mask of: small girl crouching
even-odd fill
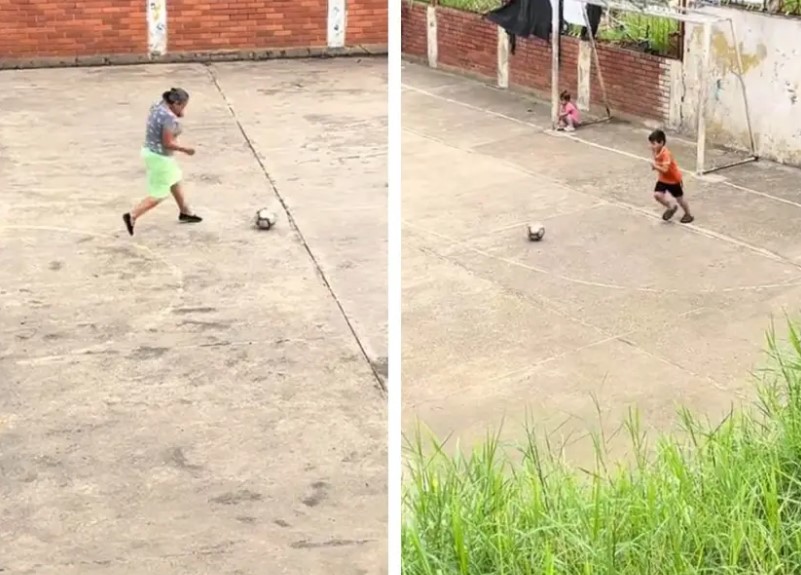
[[[581,125],[580,113],[577,107],[572,103],[570,93],[565,90],[560,95],[560,107],[557,128],[560,131],[566,131],[571,132]]]

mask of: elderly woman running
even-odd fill
[[[192,156],[196,151],[192,148],[179,145],[177,139],[181,132],[180,118],[182,118],[189,99],[189,94],[181,88],[173,88],[163,94],[162,100],[151,107],[147,123],[146,138],[141,154],[147,168],[148,196],[131,211],[122,216],[129,234],[133,236],[135,224],[140,217],[155,207],[171,194],[179,207],[179,221],[189,223],[199,223],[203,219],[193,213],[186,202],[181,186],[182,172],[172,153],[176,151]]]

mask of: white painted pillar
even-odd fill
[[[581,110],[589,111],[591,103],[591,82],[592,60],[592,48],[590,43],[585,41],[579,41],[579,50],[577,62],[578,71],[577,78],[577,83],[576,106]]]
[[[438,50],[437,25],[437,20],[436,7],[429,5],[426,11],[427,33],[427,54],[429,67],[433,68],[437,68]]]
[[[683,70],[683,61],[670,59],[663,62],[662,67],[662,77],[660,80],[660,88],[668,93],[668,113],[667,124],[668,128],[679,130],[686,128],[682,124],[683,108],[684,79]]]
[[[709,78],[709,73],[711,58],[711,25],[708,21],[703,24],[703,42],[701,60],[700,76],[701,76],[698,96],[697,119],[697,151],[696,173],[700,174],[704,174],[705,162],[706,128],[705,107],[708,92]]]
[[[330,48],[343,48],[345,45],[346,21],[346,0],[328,0],[327,31],[327,46]]]
[[[148,37],[148,51],[151,56],[158,56],[166,54],[167,50],[167,0],[145,0],[146,6]]]
[[[497,86],[504,89],[509,87],[509,58],[510,48],[509,37],[505,30],[501,27],[497,27]]]
[[[560,47],[559,37],[561,24],[559,10],[562,0],[551,0],[552,8],[551,49],[551,96],[552,128],[556,129],[558,121],[558,116],[560,107],[559,96],[560,91],[559,87],[560,57],[559,51]]]

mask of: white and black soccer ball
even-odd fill
[[[277,216],[276,213],[266,208],[258,210],[255,217],[255,227],[261,230],[268,230],[274,226],[277,220]]]
[[[539,223],[534,224],[528,224],[528,239],[531,241],[538,241],[542,240],[545,234],[545,227]]]

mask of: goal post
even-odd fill
[[[581,4],[592,57],[592,61],[606,114],[597,121],[605,122],[613,118],[595,36],[593,33],[587,8],[592,5],[609,10],[670,19],[702,27],[702,49],[698,63],[699,75],[696,116],[696,173],[702,175],[758,160],[746,88],[743,78],[743,62],[738,38],[732,18],[711,13],[692,7],[675,6],[655,0],[570,0]],[[738,83],[747,127],[747,157],[715,166],[708,166],[707,149],[707,104],[709,88],[709,77],[712,70],[712,32],[714,26],[724,26],[724,32],[731,33],[734,55],[732,67]],[[559,47],[561,28],[560,5],[565,0],[552,0],[553,5],[552,52],[552,121],[555,127],[558,120],[559,106],[559,68],[560,64]]]

